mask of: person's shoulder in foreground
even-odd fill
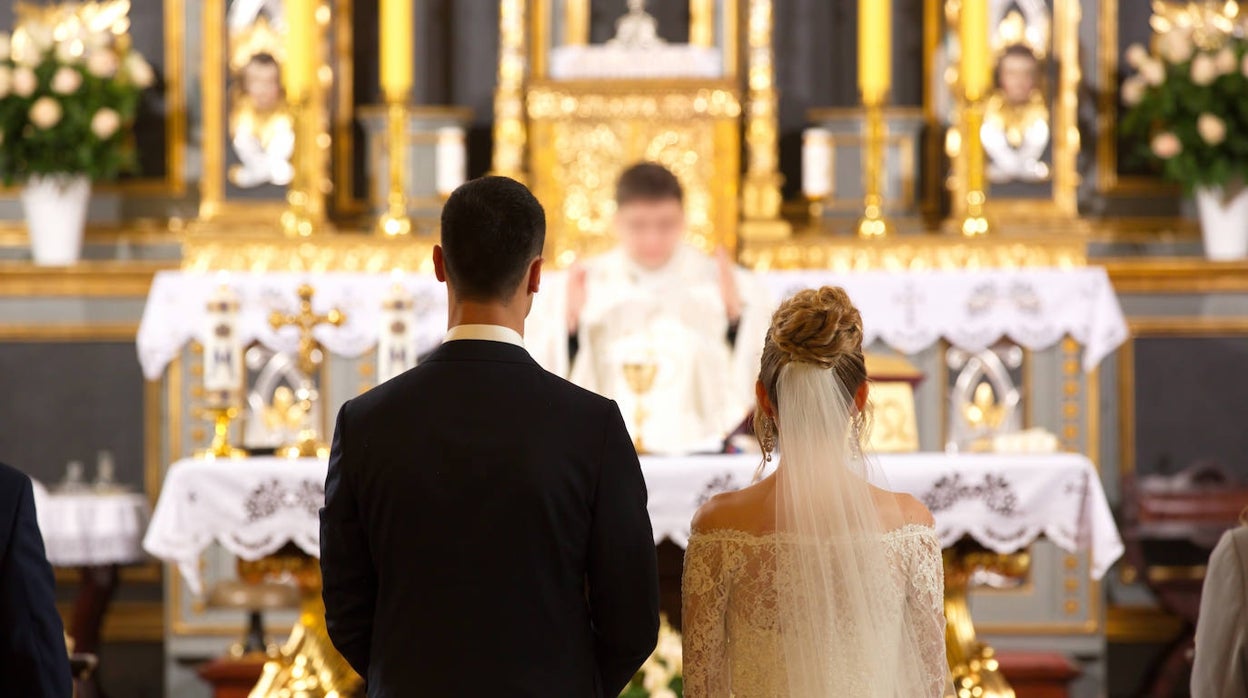
[[[1203,586],[1196,632],[1194,657],[1191,680],[1191,694],[1203,698],[1248,698],[1248,587],[1248,525],[1225,532],[1210,557]]]
[[[62,622],[55,607],[54,580],[37,523],[32,483],[29,476],[0,462],[0,695],[27,698],[66,698],[72,695],[72,682]]]

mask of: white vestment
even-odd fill
[[[753,389],[766,330],[774,307],[763,285],[744,269],[735,269],[737,291],[743,305],[734,343],[729,343],[729,323],[718,280],[717,262],[693,248],[683,245],[664,268],[651,271],[636,265],[619,249],[586,262],[586,303],[580,318],[579,349],[571,370],[572,382],[618,401],[631,434],[638,436],[638,401],[643,412],[641,435],[645,450],[657,453],[682,453],[719,450],[725,437],[750,414],[754,400]],[[639,398],[625,379],[624,365],[629,363],[654,364],[657,368],[652,389]]]

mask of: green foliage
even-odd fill
[[[1172,50],[1169,57],[1153,55],[1135,61],[1141,73],[1128,78],[1122,90],[1128,108],[1120,124],[1121,131],[1135,147],[1129,156],[1156,164],[1164,177],[1182,185],[1190,192],[1194,187],[1219,187],[1248,181],[1248,60],[1248,40],[1238,36],[1223,36],[1221,46],[1194,47],[1189,58],[1186,50]],[[1191,41],[1190,36],[1162,36],[1158,39],[1165,46],[1173,47],[1176,42]],[[1169,139],[1171,133],[1182,149],[1172,154],[1157,144]],[[1224,126],[1225,137],[1216,138],[1215,120]],[[1201,118],[1206,120],[1206,133],[1202,135]],[[1234,56],[1233,69],[1227,56],[1223,50]],[[1154,78],[1151,83],[1144,78],[1151,71]],[[1218,66],[1210,76],[1209,67],[1219,62]],[[1194,74],[1202,76],[1201,84],[1194,78]],[[1175,61],[1176,54],[1186,60]],[[1158,84],[1157,75],[1165,76]]]
[[[151,69],[136,52],[119,50],[115,43],[92,50],[95,62],[88,57],[62,61],[57,58],[69,54],[53,45],[24,53],[39,57],[22,64],[7,50],[0,51],[0,176],[7,185],[36,175],[85,174],[93,180],[114,180],[122,173],[135,171],[137,162],[133,128],[143,91],[151,79]],[[39,123],[32,115],[40,99],[52,100],[59,106],[60,116],[54,123]],[[74,71],[79,77],[77,90],[53,91],[54,77],[62,70]],[[25,97],[19,94],[20,74],[32,70],[37,82],[35,89]],[[0,46],[8,47],[8,36],[0,37]]]

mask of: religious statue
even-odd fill
[[[268,184],[280,186],[290,185],[294,174],[292,159],[295,143],[293,122],[288,109],[282,81],[284,46],[279,3],[247,0],[236,0],[229,9],[230,65],[233,75],[230,97],[228,127],[233,153],[239,162],[228,170],[229,181],[238,188],[253,188]]]
[[[681,185],[673,173],[657,163],[643,163],[627,169],[617,182],[615,225],[619,247],[572,270],[569,283],[567,320],[573,353],[571,379],[575,383],[618,401],[635,441],[645,450],[658,453],[719,452],[726,437],[750,414],[753,382],[772,305],[752,275],[732,264],[725,252],[713,259],[685,242],[686,222]]]
[[[1025,44],[1013,44],[1001,53],[995,68],[995,89],[987,100],[981,138],[989,161],[987,173],[990,180],[997,183],[1013,181],[1034,182],[1048,180],[1049,168],[1044,159],[1050,142],[1049,109],[1043,86],[1041,58]]]
[[[616,21],[616,36],[608,41],[609,45],[622,47],[628,49],[642,49],[654,47],[666,43],[657,34],[657,19],[645,11],[645,0],[628,0],[628,12]]]
[[[293,123],[287,109],[281,82],[281,67],[270,53],[258,53],[250,57],[238,74],[233,107],[230,114],[230,135],[235,154],[241,163],[231,168],[229,174],[230,181],[238,187],[250,188],[266,184],[285,186],[292,182],[294,171],[291,163],[295,142]]]

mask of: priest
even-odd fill
[[[734,264],[724,248],[710,257],[687,243],[682,187],[674,174],[661,165],[647,162],[629,167],[617,180],[615,225],[618,247],[571,270],[568,277],[566,312],[573,383],[617,400],[633,436],[643,450],[656,453],[719,452],[726,437],[750,414],[758,363],[772,305],[760,281]]]

